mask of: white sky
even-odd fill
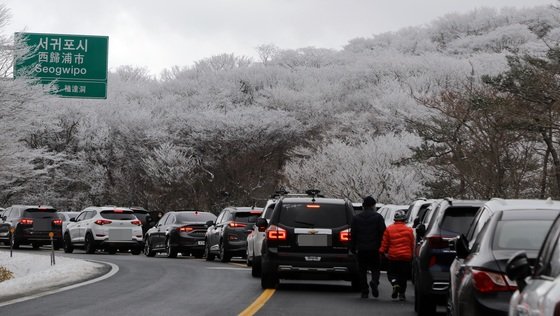
[[[223,53],[231,53],[257,58],[255,47],[272,43],[283,49],[310,47],[340,49],[352,38],[367,37],[389,31],[395,31],[403,27],[424,25],[448,13],[465,13],[477,8],[486,7],[496,8],[511,7],[523,8],[551,4],[560,4],[560,0],[203,0],[97,0],[93,1],[75,0],[3,0],[12,15],[10,22],[4,30],[9,34],[18,31],[109,36],[109,68],[113,69],[121,65],[146,66],[152,74],[159,74],[161,70],[175,66],[190,66],[195,61]]]

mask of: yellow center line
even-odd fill
[[[267,289],[263,291],[263,292],[254,302],[238,315],[239,316],[251,316],[258,312],[266,303],[272,296],[275,292],[275,289]]]

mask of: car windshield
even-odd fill
[[[495,231],[493,243],[493,249],[500,250],[538,250],[540,247],[552,223],[552,220],[517,220],[515,221],[502,221],[498,223]]]
[[[135,220],[136,218],[134,214],[130,211],[115,211],[109,210],[111,211],[103,211],[100,213],[102,217],[106,219],[119,220]]]
[[[444,216],[440,227],[442,231],[453,234],[458,235],[462,234],[466,234],[477,211],[479,207],[459,207],[453,208],[449,207]]]
[[[279,221],[284,225],[292,227],[334,228],[339,227],[349,224],[349,219],[347,218],[346,205],[322,204],[292,203],[288,204],[284,204],[283,203]]]
[[[239,222],[251,223],[255,223],[257,219],[263,213],[261,212],[236,212],[234,215],[234,221]]]
[[[24,211],[23,217],[37,219],[45,219],[45,218],[49,219],[53,218],[57,218],[57,211],[54,209],[28,209]]]
[[[214,221],[217,217],[211,213],[205,212],[189,212],[187,213],[180,213],[176,214],[177,222],[181,223],[192,222],[199,222],[204,223],[211,220]]]

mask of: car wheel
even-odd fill
[[[176,250],[173,246],[172,248],[171,244],[169,237],[166,241],[166,253],[168,258],[176,258],[178,253],[177,248]]]
[[[144,254],[148,257],[154,257],[156,254],[156,252],[152,249],[151,244],[147,238],[144,247]]]
[[[85,251],[88,254],[92,254],[94,253],[96,249],[95,248],[93,237],[91,234],[92,233],[88,233],[87,235],[86,233],[84,245]]]
[[[264,262],[263,262],[261,274],[261,287],[264,289],[274,289],[278,286],[279,280],[277,272],[270,263]]]
[[[70,233],[65,233],[64,240],[64,252],[67,253],[72,253],[74,249],[73,244],[72,246],[71,240],[69,234]]]
[[[419,316],[435,315],[436,311],[436,305],[434,299],[429,295],[424,294],[419,290],[418,281],[415,285],[415,310]]]
[[[224,263],[229,262],[231,258],[230,254],[226,251],[224,246],[222,242],[220,242],[219,251],[220,257],[220,261]]]
[[[15,236],[12,238],[11,234],[10,236],[10,241],[12,249],[19,249],[20,245],[19,241],[16,240]]]
[[[215,258],[215,254],[211,253],[210,251],[210,247],[206,241],[205,251],[204,254],[206,261],[213,261]]]
[[[32,248],[34,249],[38,249],[42,246],[40,245],[42,244],[38,243],[33,242],[32,244]]]
[[[253,277],[261,277],[261,257],[259,256],[253,258],[251,273]]]
[[[140,248],[132,248],[130,251],[132,255],[140,255],[138,254],[142,253],[142,249]]]

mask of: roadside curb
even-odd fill
[[[84,260],[102,265],[95,272],[85,276],[79,280],[71,282],[62,283],[54,286],[47,286],[34,290],[22,295],[7,296],[0,298],[0,307],[9,305],[53,294],[69,290],[101,281],[111,277],[119,271],[119,267],[115,264],[108,262],[93,260]]]

